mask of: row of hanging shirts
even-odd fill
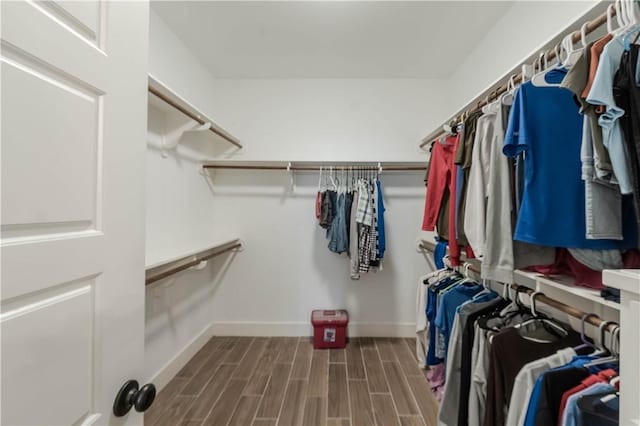
[[[352,167],[343,167],[339,168],[329,167],[325,169],[321,167],[319,177],[315,208],[315,213],[319,226],[326,230],[326,237],[329,241],[328,246],[330,251],[339,254],[346,253],[350,260],[350,277],[354,280],[360,279],[361,274],[382,269],[382,263],[386,250],[386,238],[384,220],[384,206],[381,183],[379,179],[380,168]]]
[[[537,291],[531,295],[528,307],[521,301],[519,290],[512,294],[510,286],[504,286],[502,295],[468,276],[444,267],[423,277],[417,287],[423,301],[417,311],[425,326],[417,334],[419,358],[428,369],[427,376],[431,387],[440,401],[438,424],[448,426],[556,425],[561,426],[616,425],[619,417],[619,326],[607,321],[600,322],[600,341],[595,345],[585,334],[585,320],[596,314],[584,314],[580,333],[569,326],[539,311],[536,304]],[[605,342],[605,331],[609,325],[615,325],[610,334],[610,345]]]
[[[638,266],[638,228],[640,224],[640,38],[640,13],[636,2],[631,2],[628,14],[619,13],[620,28],[614,30],[610,21],[608,34],[592,43],[583,39],[583,48],[574,48],[570,35],[563,41],[557,65],[547,67],[542,58],[537,62],[538,73],[518,87],[511,81],[507,91],[480,110],[466,115],[461,125],[451,124],[449,134],[433,143],[428,175],[423,230],[434,231],[449,243],[453,265],[458,264],[461,248],[481,260],[483,278],[512,283],[514,270],[534,266],[546,266],[548,272],[568,273],[576,277],[576,284],[607,291],[602,284],[601,270]]]

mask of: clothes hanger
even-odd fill
[[[589,23],[587,22],[585,22],[582,26],[580,30],[580,41],[583,49],[587,47],[586,36],[586,30]]]
[[[624,4],[626,5],[626,11],[629,25],[623,37],[623,45],[627,51],[630,49],[631,39],[636,32],[640,31],[640,10],[637,10],[640,6],[636,6],[636,4],[631,0],[625,0]],[[638,39],[637,35],[634,41],[635,43]]]
[[[544,69],[532,77],[531,82],[534,86],[539,87],[559,87],[561,83],[551,83],[547,81],[546,77],[548,73],[555,70],[560,68],[559,66],[549,67],[548,69],[547,53],[543,52],[542,56],[544,60]],[[558,56],[558,50],[556,50],[556,56]],[[559,56],[557,60],[560,60]],[[557,64],[561,66],[561,63]]]
[[[616,336],[619,332],[620,326],[614,322],[608,322],[612,324],[616,324],[616,327],[611,332],[611,346],[612,347],[608,348],[604,345],[606,326],[601,331],[602,346],[610,355],[590,362],[584,365],[584,368],[587,368],[599,365],[606,364],[611,364],[619,362],[619,355],[613,347]]]
[[[563,65],[569,68],[573,67],[582,55],[585,47],[583,43],[581,48],[575,48],[573,41],[573,37],[574,33],[571,33],[563,39],[563,46],[567,54],[567,58],[563,61]]]
[[[578,346],[573,348],[575,352],[576,351],[588,348],[593,348],[595,352],[597,348],[594,344],[590,342],[587,338],[585,330],[585,326],[586,320],[590,317],[594,317],[599,318],[599,316],[593,313],[587,313],[582,316],[581,321],[581,329],[580,336],[583,343]]]
[[[538,291],[534,291],[530,297],[530,306],[531,310],[532,318],[526,320],[515,326],[515,328],[520,328],[533,323],[537,322],[543,325],[544,329],[548,331],[551,334],[558,338],[566,337],[568,333],[566,329],[551,319],[541,313],[537,312],[536,307],[536,303],[535,298],[545,293]]]
[[[329,175],[330,180],[333,187],[333,190],[337,192],[338,190],[338,188],[335,179],[335,171],[333,167],[334,166],[330,166],[330,170]]]
[[[512,74],[509,79],[507,83],[507,87],[506,91],[500,99],[503,105],[512,105],[515,94],[516,89],[515,82],[515,74]]]
[[[598,347],[597,351],[591,354],[595,356],[600,356],[604,355],[609,354],[609,350],[606,348],[605,341],[605,336],[606,330],[609,325],[618,324],[613,321],[602,321],[598,327],[599,331],[599,338]]]
[[[607,33],[611,35],[614,35],[612,13],[614,10],[614,4],[612,3],[607,7],[606,12],[606,23]]]

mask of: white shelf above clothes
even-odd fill
[[[600,290],[593,289],[581,286],[576,286],[574,277],[566,276],[562,276],[546,277],[540,273],[518,270],[514,271],[514,281],[518,284],[544,292],[550,288],[566,294],[570,297],[578,297],[602,306],[618,311],[620,310],[620,304],[615,302],[604,299],[600,294]]]
[[[172,108],[177,110],[198,123],[201,127],[193,130],[208,130],[216,135],[216,137],[234,145],[239,148],[243,148],[242,143],[235,137],[218,125],[208,116],[180,95],[149,73],[148,80],[149,102],[157,108],[166,109]]]
[[[236,160],[203,161],[203,169],[232,169],[278,170],[303,171],[317,171],[321,168],[328,170],[332,167],[337,169],[344,168],[350,168],[377,169],[381,171],[426,171],[427,166],[426,161],[386,161],[382,162],[370,161],[280,161],[282,160],[268,161]]]
[[[598,290],[576,285],[574,277],[562,276],[546,277],[539,273],[522,270],[514,270],[514,283],[520,285],[545,293],[551,289],[555,290],[554,293],[563,293],[570,299],[575,297],[579,297],[593,304],[612,309],[616,311],[620,311],[620,304],[603,298]],[[627,277],[627,281],[631,287],[635,281],[636,287],[640,287],[640,270],[635,271],[622,271]],[[425,250],[433,252],[435,244],[429,241],[418,239],[418,251]],[[479,259],[467,259],[462,256],[461,260],[472,265],[477,272],[482,268]]]
[[[236,237],[221,240],[204,248],[187,252],[167,259],[157,260],[151,260],[147,259],[147,263],[145,267],[146,275],[145,280],[146,286],[169,276],[197,265],[211,258],[235,249],[240,249],[243,245],[242,239]]]

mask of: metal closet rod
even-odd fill
[[[581,320],[585,317],[585,322],[597,327],[606,322],[593,314],[587,316],[588,314],[581,310],[551,298],[543,294],[538,293],[535,299],[537,302],[541,302],[573,317]],[[512,290],[529,295],[531,295],[536,292],[531,288],[514,283],[509,285]],[[481,269],[472,265],[467,262],[462,263],[469,265],[468,269],[481,275]],[[619,325],[617,324],[609,324],[607,328],[611,332]],[[430,251],[428,246],[421,244],[419,248]]]
[[[163,101],[198,123],[202,125],[206,123],[205,121],[169,98],[156,89],[149,85],[148,87],[148,91],[159,98]],[[242,144],[237,141],[232,137],[224,132],[214,127],[213,122],[209,130],[239,148],[243,148]]]
[[[486,99],[481,100],[477,102],[475,107],[468,109],[472,103],[468,104],[460,113],[446,123],[453,121],[459,123],[464,115],[469,115],[477,111],[508,90],[509,81],[495,89],[483,92],[483,95],[487,93]],[[592,20],[587,22],[585,29],[585,35],[588,35],[607,22],[607,18],[608,10]],[[438,138],[444,135],[443,131],[432,137],[426,137],[419,146],[421,148]],[[551,61],[557,57],[555,47],[543,54],[547,61]],[[581,39],[581,31],[577,30],[572,33],[572,42],[575,43]],[[523,75],[520,71],[512,80],[514,84],[522,83]],[[534,66],[538,63],[543,56],[540,54],[538,58],[533,61]],[[612,6],[611,18],[616,15],[616,11],[615,6]]]
[[[146,277],[145,282],[145,286],[175,274],[179,272],[190,268],[196,266],[202,262],[222,254],[226,253],[242,246],[242,243],[238,243],[226,248],[215,252],[210,254],[206,256],[198,257],[193,260],[183,264],[178,265],[170,269],[162,271],[163,272],[150,276]]]
[[[250,170],[280,170],[303,171],[328,171],[330,167],[333,167],[333,170],[351,169],[355,170],[359,169],[364,170],[378,170],[377,165],[366,166],[368,165],[357,165],[351,166],[345,165],[337,166],[288,166],[284,165],[282,166],[234,165],[209,165],[205,164],[202,168],[209,169],[222,169],[241,170],[245,169]],[[391,166],[385,167],[384,165],[379,168],[383,171],[425,171],[427,166]]]

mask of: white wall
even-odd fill
[[[210,136],[202,135],[186,139],[186,144],[180,145],[177,151],[169,151],[166,159],[159,150],[163,137],[190,120],[159,101],[158,107],[150,107],[148,118],[147,154],[146,169],[147,180],[146,193],[147,204],[146,219],[146,251],[147,265],[210,245],[216,238],[212,217],[214,202],[207,180],[200,174],[199,159],[208,153],[200,147],[211,145]],[[216,271],[209,265],[205,270],[185,272],[149,286],[146,291],[145,368],[147,379],[154,379],[157,385],[163,386],[166,380],[179,366],[179,362],[166,366],[186,348],[182,361],[188,360],[189,356],[206,337],[210,327],[213,291]],[[149,72],[199,107],[207,104],[213,78],[168,29],[164,23],[151,10]]]
[[[227,334],[303,335],[310,333],[309,318],[312,308],[347,308],[351,316],[350,334],[372,336],[412,335],[415,331],[415,291],[418,278],[427,268],[427,262],[415,249],[415,241],[422,217],[424,190],[421,173],[387,173],[381,178],[385,198],[387,247],[383,271],[363,275],[358,282],[349,279],[349,261],[346,256],[329,252],[324,230],[317,225],[314,213],[314,204],[317,187],[317,174],[300,174],[296,176],[296,187],[293,194],[285,193],[290,181],[286,173],[276,172],[217,172],[214,178],[216,208],[213,218],[219,227],[229,231],[242,233],[246,240],[246,249],[235,258],[215,294],[212,314],[217,324],[216,333]]]
[[[220,80],[215,81],[212,99],[212,115],[224,126],[230,128],[235,135],[243,141],[245,148],[237,153],[237,158],[268,160],[376,160],[416,160],[425,158],[416,145],[425,132],[442,121],[449,110],[446,82],[441,80],[415,79],[318,79]]]
[[[318,174],[300,174],[296,176],[296,190],[288,194],[289,176],[281,172],[216,171],[213,180],[215,199],[214,219],[218,232],[235,232],[243,235],[247,243],[245,251],[237,256],[215,295],[213,313],[219,334],[305,334],[309,332],[309,315],[313,308],[347,308],[351,315],[351,333],[389,335],[414,333],[415,284],[426,268],[425,260],[415,251],[415,241],[421,223],[425,189],[421,172],[385,174],[382,178],[386,200],[389,248],[384,270],[377,274],[364,275],[360,282],[349,280],[349,260],[328,251],[324,231],[316,225],[313,211]],[[378,80],[306,79],[302,80],[216,80],[214,117],[234,129],[246,146],[236,157],[244,159],[359,161],[421,160],[425,157],[417,148],[417,142],[428,127],[442,119],[442,104],[445,99],[442,82],[426,80]]]

